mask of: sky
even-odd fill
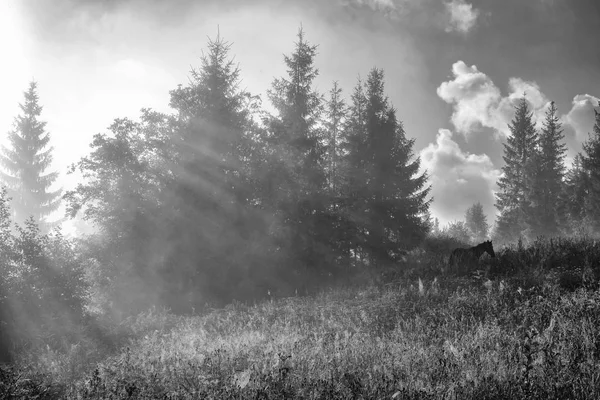
[[[463,220],[466,208],[480,201],[491,224],[496,218],[494,191],[503,166],[502,154],[515,104],[524,94],[540,124],[550,100],[556,102],[562,120],[568,148],[567,164],[581,148],[593,126],[594,112],[600,97],[600,53],[597,40],[600,29],[600,3],[596,0],[165,0],[0,0],[0,50],[3,55],[0,65],[0,143],[4,143],[29,82],[35,79],[54,151],[53,169],[61,174],[56,186],[71,190],[79,177],[66,174],[67,167],[89,153],[93,134],[106,132],[113,119],[123,117],[137,118],[144,106],[169,113],[169,91],[188,82],[190,68],[197,66],[208,37],[220,35],[232,44],[231,53],[240,66],[243,86],[269,103],[265,94],[274,78],[286,75],[282,55],[291,53],[298,29],[302,25],[308,41],[319,46],[315,62],[320,74],[315,83],[319,92],[327,93],[336,79],[348,98],[359,76],[365,77],[373,66],[385,69],[386,91],[408,136],[415,139],[414,151],[429,174],[434,199],[431,210],[442,226],[451,221]]]

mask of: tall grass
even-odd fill
[[[182,318],[155,310],[126,322],[127,338],[121,350],[86,363],[86,356],[48,356],[57,366],[50,369],[49,362],[36,364],[30,360],[18,379],[12,373],[0,392],[80,399],[135,398],[191,399],[195,398],[332,399],[520,399],[596,399],[600,397],[600,294],[595,285],[600,259],[598,244],[590,241],[541,241],[528,248],[510,248],[500,251],[496,260],[487,260],[482,263],[483,272],[460,278],[446,276],[415,278],[409,277],[391,284],[359,288],[330,290],[310,298],[286,298],[251,306],[237,303],[201,316]],[[567,285],[565,275],[568,271],[576,278]]]

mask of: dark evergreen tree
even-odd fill
[[[364,93],[360,85],[354,92],[352,98],[353,102],[349,115],[348,142],[345,166],[347,175],[345,192],[349,199],[350,214],[356,227],[357,240],[355,244],[357,250],[365,251],[373,264],[388,261],[392,254],[398,254],[398,250],[413,247],[425,236],[429,228],[427,217],[430,203],[427,199],[430,189],[427,185],[427,174],[418,174],[420,162],[413,154],[414,139],[407,139],[402,124],[396,117],[396,110],[390,106],[384,92],[383,70],[373,69],[369,74]]]
[[[594,109],[595,117],[595,123],[587,141],[583,143],[583,149],[585,153],[582,158],[582,166],[586,173],[588,180],[588,191],[585,200],[585,214],[594,232],[600,232],[600,112]]]
[[[239,89],[240,77],[239,67],[229,58],[230,44],[219,37],[208,41],[208,53],[202,55],[200,69],[191,71],[190,85],[171,91],[171,105],[177,112],[179,129],[173,138],[176,156],[174,180],[171,184],[173,216],[168,226],[172,236],[169,241],[175,244],[165,271],[165,277],[171,277],[173,287],[170,293],[185,292],[190,296],[191,306],[201,304],[209,299],[225,300],[230,296],[230,292],[248,273],[252,263],[246,250],[252,247],[249,240],[259,221],[251,216],[249,204],[252,200],[252,192],[248,176],[247,161],[251,147],[247,135],[251,121],[248,106],[249,93]],[[177,271],[171,271],[176,266]]]
[[[287,77],[275,79],[268,94],[277,114],[267,119],[268,143],[274,151],[274,157],[268,178],[270,185],[270,195],[273,209],[277,210],[279,225],[280,252],[292,270],[305,271],[308,267],[316,271],[332,262],[330,222],[331,214],[326,195],[327,179],[325,168],[326,162],[324,141],[325,135],[318,125],[322,112],[322,97],[313,88],[313,81],[318,75],[318,71],[314,66],[317,46],[311,44],[305,40],[303,30],[299,29],[294,52],[283,57],[287,68]]]
[[[366,227],[359,221],[366,221],[366,216],[368,192],[365,184],[368,175],[366,153],[367,144],[366,115],[367,101],[364,82],[359,78],[351,96],[351,102],[344,132],[343,152],[344,156],[341,161],[343,185],[342,194],[345,206],[344,211],[351,222],[348,246],[356,256],[363,256],[365,249]]]
[[[327,138],[327,164],[328,182],[331,193],[335,195],[339,193],[341,175],[339,171],[340,163],[342,152],[341,140],[343,139],[343,128],[347,112],[347,107],[341,95],[342,90],[339,86],[337,81],[335,81],[331,90],[329,99],[326,104],[326,108],[325,129]]]
[[[566,172],[565,179],[558,201],[558,215],[563,234],[570,235],[575,233],[581,229],[585,224],[585,201],[587,197],[589,177],[583,166],[583,158],[581,154],[577,154],[574,159],[572,167]]]
[[[533,224],[531,208],[530,191],[533,173],[532,168],[537,164],[532,161],[536,155],[538,136],[532,120],[533,114],[529,112],[527,101],[523,98],[517,107],[514,118],[509,125],[512,134],[504,145],[504,161],[503,174],[498,183],[499,189],[496,206],[500,212],[496,226],[496,235],[500,241],[511,241],[525,232]]]
[[[44,218],[59,208],[62,190],[48,191],[59,175],[55,172],[45,173],[52,163],[52,147],[48,147],[50,140],[50,135],[45,130],[46,122],[39,121],[43,107],[39,103],[39,97],[37,93],[37,82],[31,82],[28,91],[24,93],[25,101],[19,105],[22,113],[15,118],[14,129],[8,136],[10,147],[3,147],[3,153],[0,157],[0,161],[6,172],[0,175],[2,179],[9,189],[9,194],[12,199],[12,206],[15,222],[23,224],[31,215],[45,232],[53,226]]]
[[[546,117],[541,131],[539,140],[541,180],[540,218],[539,222],[540,228],[540,233],[551,236],[557,235],[559,231],[558,199],[562,190],[565,171],[564,160],[567,150],[561,125],[560,119],[557,114],[557,109],[554,102],[551,102],[549,107],[546,113]]]
[[[483,207],[481,203],[477,202],[467,209],[465,216],[465,224],[468,230],[473,241],[479,243],[483,241],[487,238],[489,231],[489,226],[486,215],[484,214]]]

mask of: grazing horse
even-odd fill
[[[476,264],[483,253],[486,252],[492,257],[495,257],[495,253],[491,241],[486,241],[476,246],[469,248],[458,248],[453,251],[450,256],[449,261],[449,265],[455,265],[460,263],[467,264]]]

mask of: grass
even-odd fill
[[[43,398],[102,399],[112,398],[163,399],[478,399],[598,399],[600,395],[600,294],[595,285],[595,270],[600,269],[598,244],[566,242],[560,244],[540,242],[527,249],[509,249],[498,253],[498,260],[486,264],[486,276],[428,279],[405,278],[385,285],[360,288],[330,290],[309,298],[297,297],[264,302],[253,306],[236,303],[203,316],[175,317],[164,311],[153,310],[128,321],[122,328],[123,346],[109,354],[84,342],[63,353],[38,353],[36,358],[24,359],[23,367],[0,379],[0,395],[38,395]]]

